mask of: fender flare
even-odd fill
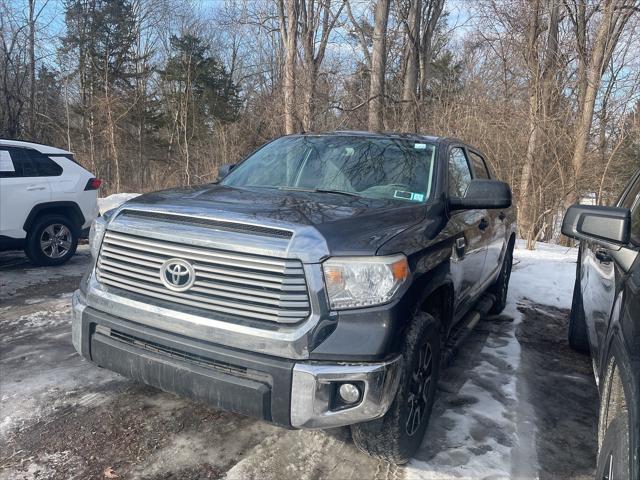
[[[55,201],[53,202],[46,202],[35,205],[31,210],[25,221],[23,228],[27,233],[30,230],[37,217],[48,210],[67,210],[71,211],[71,216],[77,224],[79,229],[85,222],[85,218],[78,204],[72,201]]]

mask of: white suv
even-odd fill
[[[25,252],[35,265],[59,265],[66,262],[75,253],[78,239],[98,214],[97,195],[101,181],[75,162],[71,152],[39,144],[0,139],[0,250],[24,248]]]

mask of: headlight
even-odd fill
[[[93,257],[97,259],[102,241],[106,230],[107,223],[111,216],[112,216],[116,209],[113,209],[108,211],[103,215],[94,219],[91,226],[89,236],[89,241],[90,251]]]
[[[383,257],[335,257],[324,262],[323,267],[326,285],[331,308],[335,310],[377,305],[389,302],[408,277],[409,271],[407,260],[403,254]]]

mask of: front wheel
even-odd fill
[[[60,265],[67,262],[75,253],[77,247],[78,237],[78,229],[76,225],[67,218],[61,215],[44,215],[35,221],[27,236],[25,252],[33,264],[40,266],[47,266]]]
[[[403,349],[404,368],[396,396],[388,412],[380,419],[351,426],[352,436],[355,444],[363,452],[391,463],[398,464],[406,463],[420,446],[431,414],[439,376],[441,355],[440,324],[435,318],[424,312],[418,312],[413,318],[404,342]]]
[[[489,291],[495,295],[496,299],[490,311],[491,314],[499,315],[505,309],[507,302],[508,289],[513,262],[513,248],[508,247],[504,257],[502,267],[498,278]]]
[[[598,464],[596,476],[596,480],[608,480],[631,479],[630,468],[629,419],[627,413],[621,413],[612,421],[606,431],[598,458]]]

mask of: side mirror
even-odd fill
[[[227,176],[230,172],[236,165],[237,164],[222,164],[218,169],[218,180],[220,180]]]
[[[509,208],[512,204],[512,199],[511,190],[508,184],[500,181],[477,179],[471,181],[467,189],[466,195],[463,198],[455,197],[450,198],[450,208],[454,210],[479,209],[500,209]]]
[[[630,242],[631,228],[631,213],[629,209],[613,207],[582,205],[572,205],[567,211],[564,217],[562,228],[562,233],[569,237],[580,240],[594,240],[617,245],[626,245]]]

